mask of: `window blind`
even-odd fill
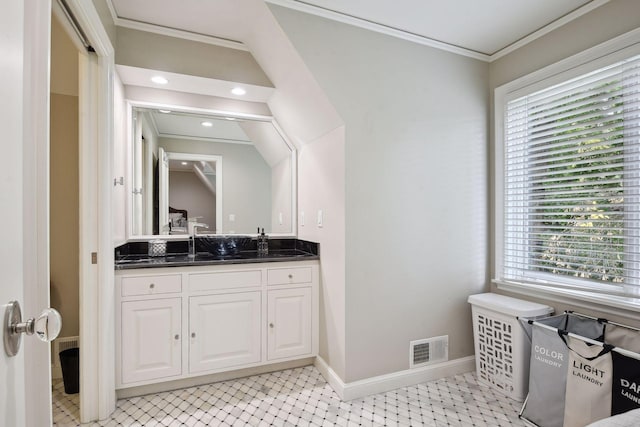
[[[616,293],[636,293],[640,286],[640,55],[601,69],[506,102],[504,113],[504,218],[502,279],[526,283],[535,282]]]

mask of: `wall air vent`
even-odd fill
[[[419,340],[411,341],[410,344],[410,368],[415,368],[431,364],[448,361],[448,335],[445,336],[442,336]]]

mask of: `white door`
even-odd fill
[[[190,321],[189,325],[190,337],[190,372],[193,373],[249,364],[259,362],[261,357],[261,291],[230,294],[190,297]]]
[[[171,298],[167,299],[132,301],[122,303],[122,339],[121,343],[122,361],[122,380],[124,384],[181,375],[182,362],[181,317],[181,298]]]
[[[2,134],[0,141],[1,162],[0,170],[0,221],[4,225],[0,250],[0,319],[4,319],[6,304],[12,300],[20,301],[24,318],[35,316],[48,305],[48,224],[47,200],[48,170],[45,160],[43,174],[37,175],[38,159],[42,160],[42,151],[48,144],[48,64],[50,17],[50,1],[24,2],[9,1],[0,3],[0,50],[2,57],[0,64],[0,127]],[[32,337],[23,337],[21,349],[15,357],[8,357],[3,348],[0,352],[0,426],[45,426],[51,424],[50,377],[49,346]],[[24,28],[31,29],[25,34]]]
[[[289,289],[273,290],[268,291],[267,311],[268,315],[267,354],[268,360],[279,359],[310,354],[312,350],[312,322],[311,287]]]

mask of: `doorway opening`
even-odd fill
[[[62,329],[58,338],[52,342],[51,352],[52,374],[53,424],[80,421],[79,367],[80,327],[79,291],[80,287],[79,246],[80,237],[79,200],[79,56],[82,46],[67,29],[63,20],[54,13],[51,18],[50,124],[50,160],[49,164],[50,190],[50,305],[61,313],[63,321]]]

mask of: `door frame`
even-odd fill
[[[115,67],[113,47],[93,3],[85,0],[67,0],[67,4],[95,51],[95,55],[89,53],[80,55],[80,86],[79,107],[80,115],[79,144],[80,240],[79,244],[80,270],[80,422],[86,422],[107,418],[115,409],[115,337],[114,252],[112,238],[112,181],[114,114],[113,90]]]
[[[24,318],[33,317],[49,306],[49,123],[50,86],[49,71],[51,27],[51,0],[24,1],[23,80],[23,189],[23,260]],[[51,382],[50,345],[46,345],[33,338],[23,340],[24,345],[25,389],[25,425],[51,425]],[[29,410],[35,407],[42,410]]]
[[[81,223],[80,262],[81,275],[80,294],[81,324],[86,325],[80,334],[83,355],[81,359],[81,422],[108,417],[115,408],[115,387],[113,253],[111,230],[111,191],[110,182],[112,159],[114,50],[92,2],[80,0],[68,0],[68,4],[92,43],[97,55],[81,55],[81,77],[85,95],[80,97],[81,125],[80,137],[81,161],[80,190],[81,218],[92,220]],[[23,151],[24,155],[23,210],[24,235],[23,258],[29,262],[24,269],[24,315],[33,316],[49,305],[49,163],[50,45],[52,0],[24,1],[24,26],[30,30],[24,32],[23,69],[24,86],[23,99]],[[36,410],[25,410],[25,425],[51,425],[51,382],[50,347],[31,339],[24,340],[25,386],[25,406]],[[97,252],[97,265],[91,263],[91,252]],[[87,161],[98,166],[91,169],[87,167]],[[96,343],[94,347],[89,345],[94,336]],[[95,183],[94,188],[82,183]]]

